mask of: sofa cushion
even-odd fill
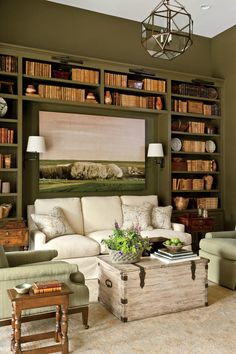
[[[141,205],[142,206],[127,205],[123,204],[122,206],[123,216],[123,220],[122,229],[125,229],[138,226],[142,230],[152,230],[153,228],[151,225],[151,211],[153,207],[154,206],[150,203],[146,202]]]
[[[167,206],[165,207],[154,207],[152,210],[152,218],[151,222],[153,227],[156,229],[171,229],[171,218],[173,207],[171,206]]]
[[[50,239],[64,235],[73,234],[74,232],[67,220],[64,214],[62,209],[59,207],[54,207],[49,213],[48,215],[38,214],[31,214],[31,216],[34,222],[37,226],[39,230],[43,232],[46,236],[47,243]]]
[[[8,262],[4,249],[2,245],[0,245],[0,268],[8,268],[9,266]]]
[[[143,196],[129,195],[123,195],[119,198],[121,198],[122,204],[134,206],[141,206],[145,202],[151,203],[154,206],[158,206],[158,199],[157,195],[147,195]]]
[[[56,206],[62,208],[63,211],[69,223],[74,231],[79,234],[83,235],[83,220],[82,215],[80,198],[75,197],[73,198],[62,198],[40,199],[36,199],[35,204],[35,213],[38,214],[47,214]]]
[[[87,257],[99,255],[100,247],[98,243],[92,239],[88,237],[76,234],[68,235],[58,237],[60,238],[55,238],[46,243],[41,247],[44,249],[56,249],[58,252],[58,256],[54,259],[63,259],[72,258]]]
[[[112,235],[113,230],[111,229],[107,230],[103,230],[92,232],[86,236],[94,240],[99,243],[100,247],[100,253],[103,254],[108,254],[108,252],[106,246],[100,242],[104,239],[110,238],[108,237],[111,235]]]
[[[223,238],[215,238],[213,239],[201,239],[200,244],[200,249],[205,252],[208,253],[218,256],[221,258],[223,258],[236,261],[236,239],[230,239],[232,238],[227,239]]]
[[[192,241],[192,239],[191,234],[178,231],[163,229],[154,229],[149,231],[147,230],[141,231],[141,235],[144,237],[153,238],[161,238],[161,242],[164,239],[168,239],[174,237],[178,237],[184,244],[185,245],[191,245]]]
[[[121,201],[118,196],[104,196],[102,197],[82,197],[81,200],[84,222],[84,230],[86,235],[92,232],[107,229],[113,229],[116,221],[120,226],[122,223],[122,218]]]

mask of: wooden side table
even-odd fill
[[[42,294],[34,294],[32,290],[27,294],[19,294],[13,289],[7,289],[8,295],[12,304],[12,324],[11,349],[14,354],[24,353],[28,354],[45,353],[45,354],[60,351],[64,354],[69,354],[68,343],[68,338],[67,334],[68,328],[68,316],[69,294],[74,293],[66,284],[62,284],[62,289],[61,291]],[[48,306],[56,306],[56,327],[55,331],[24,336],[21,336],[21,314],[23,310],[42,307],[46,307]],[[61,343],[30,350],[21,350],[21,343],[23,343],[40,340],[49,338],[54,338],[56,342],[60,342]]]
[[[0,220],[0,244],[6,247],[6,248],[13,247],[23,247],[24,251],[28,249],[29,241],[29,236],[28,229],[24,220]]]
[[[205,218],[201,217],[196,214],[185,214],[187,215],[183,215],[178,218],[179,222],[185,225],[186,231],[187,232],[191,234],[193,238],[192,243],[194,252],[199,250],[199,242],[206,232],[210,232],[213,231],[214,227],[214,219],[213,217],[209,217]]]

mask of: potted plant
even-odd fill
[[[102,243],[106,245],[112,261],[114,263],[134,263],[139,261],[143,251],[150,251],[151,247],[147,238],[143,238],[140,233],[140,226],[133,226],[127,229],[121,229],[116,221],[112,234],[108,239],[103,239]]]

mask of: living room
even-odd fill
[[[165,60],[151,57],[141,43],[141,22],[97,12],[90,9],[68,6],[52,1],[9,0],[0,2],[1,17],[0,30],[0,54],[18,56],[20,72],[8,76],[9,81],[14,81],[15,99],[18,103],[18,108],[9,106],[8,113],[12,111],[18,114],[17,132],[17,146],[7,148],[7,154],[11,154],[13,147],[16,151],[12,163],[12,172],[1,171],[1,179],[10,182],[12,195],[1,195],[2,203],[13,204],[8,217],[27,219],[27,206],[34,204],[36,199],[47,200],[58,198],[84,198],[81,208],[94,218],[93,212],[89,214],[90,202],[86,197],[97,196],[117,197],[134,196],[158,196],[158,205],[167,206],[180,195],[184,200],[196,196],[217,198],[218,203],[217,208],[208,210],[208,216],[213,222],[213,231],[228,231],[236,229],[236,194],[234,186],[236,168],[233,162],[236,154],[234,146],[236,126],[234,117],[236,109],[234,94],[236,90],[235,77],[236,50],[234,45],[236,32],[235,21],[229,16],[228,21],[217,34],[211,35],[214,22],[207,10],[202,16],[208,16],[209,34],[206,26],[205,35],[196,33],[197,23],[193,26],[193,43],[188,50],[172,60]],[[91,125],[98,124],[97,116],[115,121],[124,121],[122,135],[128,140],[126,122],[139,123],[144,139],[145,181],[139,180],[133,189],[104,187],[71,192],[59,191],[44,191],[45,185],[39,171],[40,155],[26,151],[29,136],[45,135],[51,132],[51,142],[54,138],[54,129],[45,124],[47,114],[55,114],[49,117],[59,126],[61,114],[71,120],[75,114],[80,118],[90,116],[94,119]],[[211,343],[213,332],[208,337],[204,337],[205,333],[200,328],[199,322],[211,326],[208,316],[212,315],[215,321],[220,324],[218,329],[214,326],[216,333],[225,332],[230,323],[214,316],[218,308],[231,312],[235,311],[230,306],[235,298],[234,291],[212,284],[209,288],[208,308],[194,309],[187,322],[186,311],[171,315],[166,315],[123,324],[113,315],[98,307],[98,303],[91,304],[89,312],[89,321],[90,329],[86,331],[78,319],[78,315],[72,315],[69,319],[69,341],[72,352],[85,353],[89,351],[96,353],[104,352],[119,353],[126,351],[133,353],[144,351],[136,333],[143,338],[143,345],[150,353],[211,353],[233,353],[234,340],[229,341],[229,348],[225,348],[222,342],[215,344]],[[171,141],[174,137],[183,142],[185,132],[171,134],[171,121],[175,118],[179,123],[180,112],[174,113],[171,107],[171,100],[174,96],[170,88],[172,82],[195,82],[191,80],[203,80],[203,85],[212,85],[219,89],[219,97],[207,98],[205,102],[221,103],[221,119],[213,119],[216,129],[211,136],[216,145],[216,151],[210,151],[208,157],[217,162],[217,170],[212,173],[214,180],[212,190],[179,192],[171,188],[173,177],[189,178],[189,174],[171,173],[173,156],[183,158],[184,154],[172,150]],[[53,63],[64,68],[69,65],[99,70],[101,82],[85,86],[86,100],[83,104],[39,98],[26,95],[28,89],[50,81],[35,78],[23,71],[27,62]],[[148,109],[134,109],[102,104],[107,91],[115,92],[115,89],[106,84],[102,74],[110,72],[127,74],[128,79],[139,82],[146,74],[150,73],[167,84],[167,91],[159,94],[163,105],[159,112]],[[164,152],[164,167],[160,167],[155,158],[147,157],[148,146],[152,143],[162,143]],[[148,330],[153,331],[153,324],[162,328],[161,332],[156,332],[157,336],[164,336],[163,341],[158,342],[148,337]],[[184,345],[179,343],[187,340],[186,336],[176,329],[178,325],[186,333],[189,326],[193,332],[196,324],[196,333],[191,333],[193,340]],[[172,222],[179,222],[180,214],[175,203],[173,202]],[[11,101],[9,88],[3,85],[1,93],[7,102]],[[0,328],[2,335],[10,341],[10,326]],[[86,233],[96,231],[86,221],[82,220]],[[114,346],[107,346],[108,341],[113,341],[115,334],[123,344],[119,347],[118,342],[113,342]],[[90,88],[98,102],[88,103]],[[170,340],[170,328],[181,336]],[[42,203],[35,208],[49,211],[50,207]],[[157,4],[153,3],[150,9],[143,14],[142,21]],[[229,2],[230,13],[234,13],[235,3]],[[70,143],[70,135],[62,149],[66,151]],[[100,340],[102,327],[106,332],[106,338]],[[186,208],[189,213],[198,212],[196,205],[192,209]],[[133,337],[124,334],[126,324]],[[89,346],[90,334],[97,339]],[[138,88],[131,88],[129,93],[137,94]],[[14,126],[13,122],[9,123],[5,115],[7,128]],[[103,125],[102,118],[98,130],[103,132]],[[81,143],[83,137],[77,134],[76,139]],[[104,145],[104,150],[111,150],[111,145]],[[203,337],[202,342],[197,343],[197,336]],[[65,87],[67,79],[59,79]],[[180,321],[186,321],[186,327],[180,325]],[[119,90],[119,94],[126,93],[124,88]],[[78,337],[73,332],[73,327],[77,329]],[[114,332],[109,332],[109,326],[114,328]],[[191,14],[191,9],[185,3],[187,9]],[[213,9],[216,4],[209,2]],[[194,178],[204,177],[203,173]],[[57,79],[51,81],[56,86]],[[83,264],[78,267],[83,272]],[[224,21],[222,16],[217,22]],[[54,160],[48,154],[47,159]],[[161,346],[161,350],[157,351],[157,346]],[[95,154],[96,145],[92,147]],[[30,328],[34,330],[33,321]],[[111,209],[117,207],[111,204]],[[170,350],[174,344],[175,350]],[[113,161],[117,160],[113,154]]]

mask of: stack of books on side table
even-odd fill
[[[34,282],[32,287],[34,294],[40,294],[52,292],[61,291],[62,289],[62,284],[57,280],[50,280],[48,281],[38,281]]]
[[[167,249],[168,248],[162,248],[151,254],[151,258],[155,258],[165,263],[176,263],[180,262],[193,260],[200,259],[200,258],[197,254],[190,250],[181,249],[181,250],[175,252]]]

